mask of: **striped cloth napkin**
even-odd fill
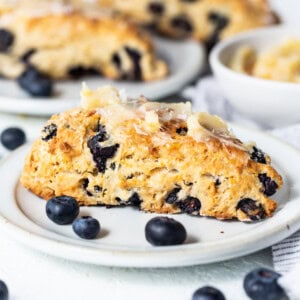
[[[276,270],[280,273],[285,273],[289,272],[294,266],[296,262],[300,264],[300,231],[299,231],[294,234],[288,238],[272,247],[273,259],[274,265]]]
[[[252,128],[256,128],[266,130],[271,134],[280,138],[300,149],[300,123],[290,126],[282,128],[265,128],[235,110],[224,98],[216,80],[210,75],[199,80],[194,87],[189,87],[183,91],[183,96],[192,100],[194,109],[200,111],[204,111],[221,116],[224,119],[228,121],[237,123]],[[272,247],[273,261],[275,270],[284,275],[280,278],[280,283],[288,293],[290,299],[299,300],[300,298],[300,285],[296,282],[300,276],[300,230],[293,235]]]

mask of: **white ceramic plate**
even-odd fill
[[[163,267],[180,266],[209,263],[223,260],[247,254],[269,246],[288,236],[300,228],[300,169],[300,153],[289,146],[267,135],[234,126],[234,132],[244,140],[255,140],[259,146],[271,155],[276,166],[283,175],[285,183],[283,188],[275,197],[278,201],[279,207],[273,217],[257,223],[251,224],[242,223],[237,221],[220,221],[210,218],[174,214],[173,218],[183,223],[188,233],[188,238],[185,244],[179,246],[159,247],[154,247],[147,243],[144,236],[145,222],[157,215],[144,213],[129,207],[107,209],[103,207],[81,207],[81,215],[89,214],[99,219],[102,227],[102,233],[98,239],[92,240],[82,240],[74,234],[70,225],[60,226],[53,223],[48,219],[45,213],[45,201],[40,199],[21,187],[18,182],[25,154],[30,150],[28,145],[15,152],[0,165],[0,177],[1,202],[0,211],[0,229],[5,231],[11,237],[35,249],[57,256],[73,260],[102,265],[134,267]]]
[[[102,77],[87,77],[80,80],[59,82],[55,83],[55,93],[57,96],[50,98],[30,98],[25,92],[20,89],[15,81],[4,79],[0,79],[0,111],[15,113],[21,113],[34,115],[47,116],[64,111],[78,105],[81,86],[81,80],[87,83],[90,88],[96,88],[100,86],[110,84],[121,89],[125,88],[131,97],[136,97],[143,95],[153,100],[169,95],[178,91],[197,76],[202,71],[205,66],[205,51],[201,44],[194,41],[177,41],[159,38],[155,38],[155,47],[159,56],[167,61],[171,73],[163,80],[143,83],[118,81],[109,80]]]

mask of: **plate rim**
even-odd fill
[[[206,54],[205,48],[203,44],[192,40],[176,41],[171,39],[160,37],[153,35],[153,40],[154,48],[158,50],[158,52],[162,50],[169,53],[173,50],[166,46],[166,44],[174,44],[174,47],[186,47],[184,48],[192,47],[194,52],[194,59],[189,72],[176,72],[159,81],[147,82],[141,82],[140,84],[148,85],[152,83],[162,85],[163,88],[158,89],[155,87],[152,88],[152,92],[153,96],[149,96],[152,100],[156,100],[178,92],[182,88],[187,85],[200,74],[204,71],[206,64],[205,58]],[[22,97],[18,98],[5,96],[0,94],[0,112],[5,112],[15,114],[22,114],[36,116],[48,116],[59,113],[68,109],[75,107],[80,102],[80,97],[69,99],[60,99],[56,97],[53,97],[49,99],[45,98]],[[126,85],[126,83],[116,81],[103,77],[99,77],[99,86],[104,85]],[[82,80],[67,81],[68,84],[80,85],[81,83],[89,80],[88,77],[80,79]],[[64,85],[63,81],[57,81],[56,85]],[[7,79],[2,80],[8,80],[14,84],[13,80]],[[10,101],[9,105],[6,104]],[[140,83],[136,83],[137,86]],[[102,80],[106,83],[100,81]]]
[[[292,218],[287,220],[285,219],[278,224],[276,216],[264,221],[265,222],[269,221],[267,224],[268,233],[266,237],[265,232],[265,225],[255,229],[258,237],[255,241],[244,238],[243,241],[238,243],[240,245],[233,244],[224,252],[224,247],[220,249],[220,243],[212,242],[205,242],[204,246],[201,246],[201,242],[177,246],[145,248],[135,251],[131,248],[126,250],[121,247],[117,250],[109,249],[109,246],[100,249],[95,247],[83,246],[76,244],[68,244],[26,230],[4,216],[0,209],[0,230],[29,247],[54,256],[91,264],[120,267],[136,267],[143,268],[148,267],[155,268],[188,266],[198,264],[204,264],[221,261],[249,254],[270,246],[297,231],[300,227],[300,211],[293,210]],[[251,132],[265,137],[290,151],[300,159],[300,151],[279,139],[258,130],[248,129],[231,123],[230,127],[247,132]],[[21,153],[24,157],[31,145],[27,144],[13,152],[10,156],[0,162],[0,172],[3,165],[8,163],[15,157]],[[9,191],[12,197],[16,197],[15,193],[19,180],[19,170],[11,180],[13,183],[13,191]],[[217,257],[205,259],[205,253],[199,254],[199,250],[211,251],[212,244],[214,244],[214,252],[218,255]],[[300,194],[296,194],[296,200],[289,203],[294,205],[300,201]],[[236,237],[230,237],[225,241],[231,240],[236,243]],[[178,255],[183,255],[183,259],[178,262]],[[95,261],[95,253],[95,251],[98,255]],[[184,255],[188,254],[187,260]],[[289,177],[290,185],[292,185]],[[227,250],[231,247],[231,251]]]

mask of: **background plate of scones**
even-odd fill
[[[185,85],[192,80],[203,70],[205,63],[205,54],[204,49],[200,43],[190,40],[184,42],[163,38],[154,37],[148,32],[107,8],[94,4],[81,6],[69,1],[37,1],[31,0],[25,2],[16,0],[11,6],[9,1],[0,3],[0,75],[5,78],[0,80],[0,110],[4,111],[37,115],[50,115],[76,106],[80,89],[80,80],[85,82],[92,87],[112,83],[119,88],[125,88],[133,97],[143,94],[148,97],[157,98],[177,92]]]
[[[3,0],[0,4],[0,74],[4,79],[0,79],[0,110],[9,112],[44,115],[50,115],[76,106],[79,92],[78,79],[85,81],[93,88],[105,84],[112,83],[119,88],[125,88],[132,97],[142,95],[155,99],[177,92],[204,70],[206,60],[204,52],[205,47],[209,51],[219,41],[243,31],[276,23],[277,19],[266,1],[245,1],[235,0],[227,1],[211,0],[189,1],[109,0],[88,1],[80,0],[65,1],[61,0],[51,1],[9,1]],[[160,38],[153,37],[153,33],[165,36]]]
[[[269,246],[290,235],[300,227],[300,195],[299,172],[300,156],[299,152],[279,141],[262,133],[232,125],[233,132],[220,118],[203,113],[192,113],[189,103],[168,104],[147,101],[144,97],[136,99],[128,98],[121,92],[111,87],[100,88],[93,91],[85,87],[82,92],[81,106],[52,117],[45,125],[39,138],[31,145],[26,145],[15,152],[0,165],[0,177],[8,179],[0,184],[2,199],[7,204],[0,207],[0,228],[16,239],[35,249],[57,256],[78,261],[102,265],[141,267],[163,267],[193,265],[219,261],[247,254]]]

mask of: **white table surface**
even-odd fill
[[[181,268],[161,269],[140,269],[110,268],[83,264],[53,257],[36,251],[22,245],[0,232],[0,278],[8,284],[11,295],[11,300],[45,300],[62,299],[66,300],[93,299],[115,300],[120,299],[135,299],[152,300],[156,299],[175,300],[189,300],[194,290],[204,285],[209,284],[220,288],[228,299],[248,299],[242,287],[245,274],[254,268],[260,266],[272,267],[272,260],[270,248],[251,255],[220,263]],[[29,117],[0,114],[0,131],[9,126],[19,126],[24,129],[29,141],[38,136],[45,119]],[[3,148],[0,148],[0,153],[3,153]],[[0,201],[6,201],[0,197]]]
[[[9,287],[11,294],[11,300],[57,300],[62,299],[66,300],[93,299],[113,300],[120,299],[135,299],[152,300],[156,299],[175,300],[190,300],[194,290],[203,285],[208,284],[215,286],[221,289],[228,299],[248,299],[244,292],[242,287],[244,275],[250,270],[258,266],[271,266],[271,254],[269,249],[257,253],[249,256],[220,263],[200,266],[166,269],[138,269],[112,268],[81,264],[49,256],[24,247],[0,233],[1,244],[0,257],[0,278],[4,279]]]

